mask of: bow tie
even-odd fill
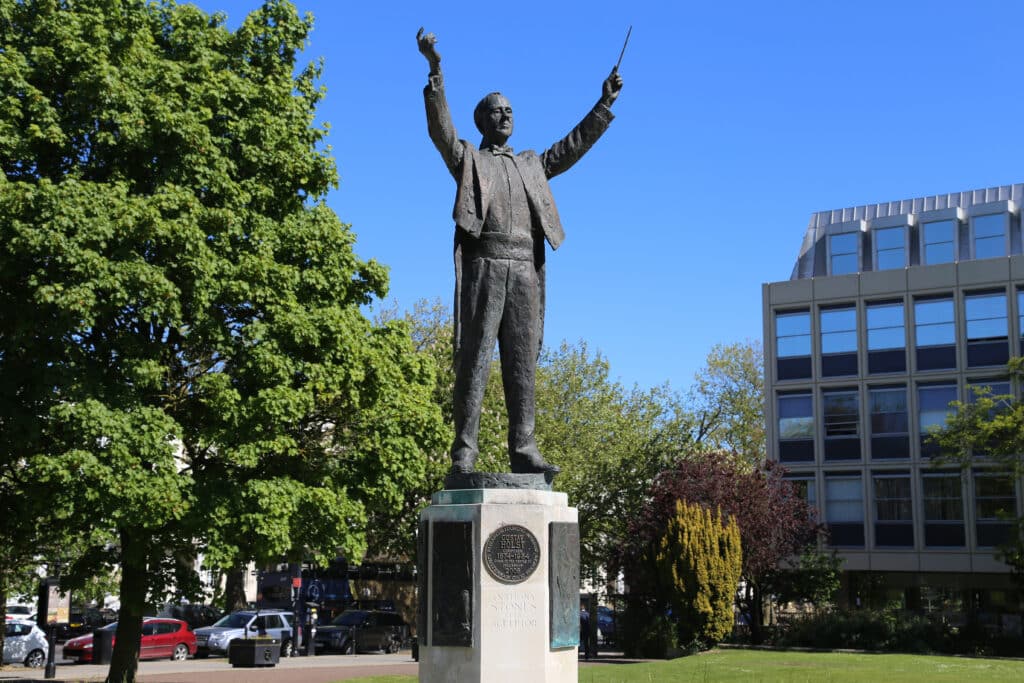
[[[488,148],[490,152],[494,155],[502,155],[513,156],[513,149],[509,146],[490,145]]]

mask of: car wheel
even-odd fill
[[[24,666],[31,668],[41,668],[45,662],[45,653],[40,649],[35,649],[29,653],[24,661]]]
[[[344,643],[341,649],[342,654],[353,654],[354,650],[354,642],[350,639]]]
[[[280,650],[280,657],[290,657],[294,656],[294,649],[292,641],[289,639],[282,642]]]
[[[396,636],[392,636],[386,644],[384,649],[387,654],[394,654],[398,652],[400,648],[400,644]]]
[[[172,654],[170,658],[174,661],[183,661],[187,659],[189,652],[188,645],[181,643],[176,645]]]
[[[203,659],[208,658],[210,654],[208,650],[197,650],[196,654],[193,656],[197,659]]]

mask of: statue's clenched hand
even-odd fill
[[[424,33],[424,28],[420,27],[417,34],[418,49],[428,61],[432,72],[437,71],[441,60],[440,56],[435,47],[437,40],[436,36],[432,33]]]
[[[604,81],[602,87],[602,94],[600,103],[609,108],[620,93],[623,86],[623,80],[616,67]]]

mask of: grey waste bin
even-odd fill
[[[93,663],[107,665],[111,663],[112,657],[113,642],[115,631],[111,629],[98,629],[93,632]]]

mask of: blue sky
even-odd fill
[[[753,2],[347,2],[300,0],[295,4],[317,20],[303,61],[324,57],[327,94],[318,114],[332,126],[329,138],[342,178],[328,203],[358,236],[357,253],[390,266],[392,299],[404,310],[423,297],[450,303],[453,289],[451,209],[455,186],[427,135],[421,94],[429,67],[416,50],[415,34],[420,25],[437,34],[451,110],[461,137],[478,142],[470,112],[481,96],[501,90],[515,108],[514,148],[542,150],[565,134],[591,108],[632,24],[633,34],[620,71],[625,82],[610,130],[572,170],[551,181],[567,240],[548,260],[547,343],[583,340],[609,358],[613,375],[627,385],[688,387],[713,344],[761,338],[761,284],[789,278],[810,215],[817,211],[1024,181],[1022,2],[963,1]],[[200,8],[226,12],[233,27],[259,3],[254,0],[201,0]]]

